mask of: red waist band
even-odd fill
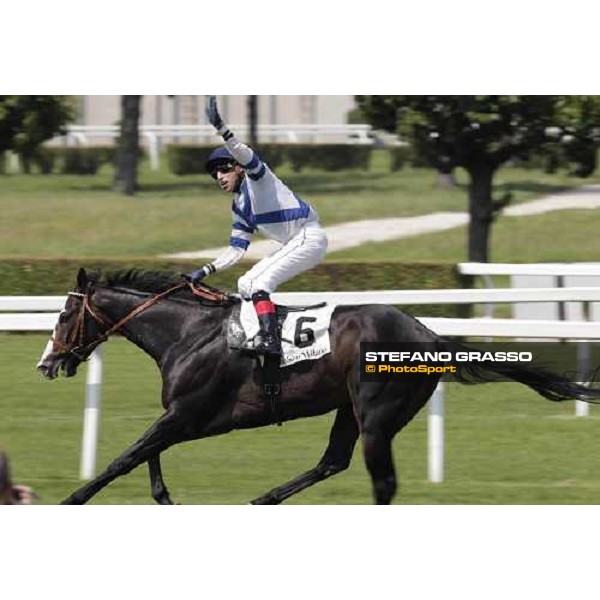
[[[257,315],[270,314],[276,312],[276,308],[274,303],[269,300],[261,300],[255,304],[255,308]]]

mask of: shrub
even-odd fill
[[[35,166],[40,173],[45,174],[50,174],[57,171],[62,174],[94,175],[102,164],[112,161],[114,151],[114,147],[40,147],[30,159],[31,166]]]
[[[96,148],[86,147],[79,147],[75,148],[65,148],[63,156],[64,161],[62,165],[61,174],[93,175],[97,173],[101,163],[101,154]]]
[[[263,161],[273,170],[275,170],[285,162],[287,158],[287,151],[288,145],[284,144],[259,144],[256,150]]]
[[[333,171],[356,168],[368,169],[372,150],[371,146],[357,146],[345,144],[259,144],[256,150],[263,160],[274,170],[286,161],[291,163],[292,168],[296,171],[309,167]],[[204,173],[204,165],[215,146],[185,145],[169,145],[167,149],[169,166],[170,170],[177,175],[200,174]]]
[[[389,148],[390,160],[390,171],[395,172],[401,170],[408,161],[410,159],[411,151],[409,146],[397,146]]]
[[[45,147],[38,147],[32,155],[20,155],[21,167],[23,171],[27,174],[31,173],[34,167],[42,174],[48,174],[53,173],[55,161],[55,154]]]
[[[210,154],[215,148],[214,146],[196,145],[178,145],[167,145],[167,152],[169,168],[175,175],[201,174],[205,174],[205,164],[208,159]],[[262,160],[268,164],[271,169],[276,169],[286,160],[287,150],[287,145],[283,144],[259,144],[256,150]]]
[[[368,170],[372,151],[372,146],[341,144],[299,144],[295,145],[289,144],[287,152],[288,158],[293,170],[297,172],[306,167],[310,167],[330,171],[335,171],[360,168]]]
[[[50,174],[53,172],[55,163],[55,155],[48,151],[44,148],[39,148],[35,155],[33,159],[34,164],[36,164],[41,174]]]
[[[116,158],[117,146],[88,146],[66,147],[50,147],[44,146],[37,149],[34,156],[28,157],[27,164],[23,161],[25,173],[29,171],[34,165],[40,173],[47,174],[58,172],[64,174],[93,175],[103,165],[107,164],[114,165]],[[144,149],[140,147],[139,152],[140,159],[144,158],[146,154]]]
[[[209,157],[210,153],[214,150],[215,146],[181,145],[169,145],[166,147],[169,169],[176,175],[205,174],[205,164]]]

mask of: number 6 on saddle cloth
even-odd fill
[[[279,367],[283,368],[303,360],[316,360],[330,352],[329,326],[335,306],[323,303],[312,306],[302,307],[289,307],[278,305],[277,310],[278,326],[282,344],[282,353]],[[251,352],[253,348],[252,340],[258,331],[259,325],[255,310],[251,301],[244,301],[235,307],[228,323],[228,344],[230,348]]]

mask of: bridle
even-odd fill
[[[217,290],[213,290],[203,287],[198,289],[190,282],[184,281],[152,297],[133,309],[120,320],[113,322],[100,312],[97,307],[93,306],[91,300],[91,284],[87,286],[85,293],[72,291],[68,291],[68,295],[82,300],[74,330],[65,343],[54,341],[60,351],[73,356],[80,362],[85,362],[96,348],[112,335],[117,332],[138,315],[178,290],[189,288],[195,296],[209,301],[213,304],[224,306],[230,303],[231,297]],[[91,316],[96,323],[105,328],[88,344],[84,345],[85,329],[85,318],[86,314]]]

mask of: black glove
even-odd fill
[[[181,273],[181,276],[187,281],[193,284],[200,282],[204,278],[211,273],[215,272],[215,267],[211,264],[207,264],[201,268],[188,274]]]
[[[217,98],[214,94],[207,97],[206,112],[207,117],[209,122],[220,132],[225,125],[219,113],[217,106]]]

